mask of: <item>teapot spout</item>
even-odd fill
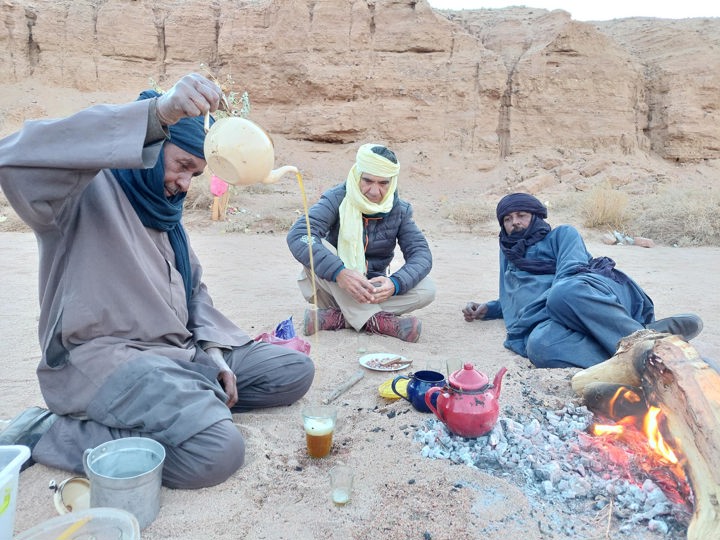
[[[501,390],[501,385],[503,377],[507,371],[507,367],[502,367],[498,372],[494,378],[493,383],[494,391],[496,399],[499,395]]]
[[[269,173],[268,177],[264,179],[262,183],[267,184],[274,183],[280,180],[285,174],[290,173],[297,173],[299,172],[297,168],[293,166],[284,166],[273,170]]]

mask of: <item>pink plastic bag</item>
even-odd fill
[[[311,346],[309,342],[298,336],[293,336],[295,337],[285,339],[276,337],[274,333],[264,332],[254,338],[255,341],[261,341],[278,345],[292,349],[303,353],[309,355]]]
[[[222,195],[227,192],[228,188],[228,184],[218,177],[214,175],[211,178],[210,186],[210,190],[213,195],[218,197]]]
[[[275,344],[301,352],[308,355],[311,347],[309,342],[296,335],[293,320],[291,315],[290,317],[280,322],[271,333],[266,332],[255,337],[255,341],[262,341]]]

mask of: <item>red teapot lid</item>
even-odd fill
[[[478,390],[485,386],[489,381],[488,377],[475,369],[472,363],[465,363],[462,369],[458,370],[449,376],[450,385],[460,390]]]

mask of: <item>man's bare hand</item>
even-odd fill
[[[337,285],[350,294],[358,303],[366,304],[373,303],[375,293],[376,289],[370,281],[362,274],[354,270],[347,269],[343,269],[338,275],[336,279]]]
[[[370,282],[374,287],[372,303],[379,304],[390,298],[395,293],[395,285],[388,277],[375,277],[370,280]]]
[[[219,372],[218,379],[228,397],[226,404],[228,408],[232,408],[236,404],[238,399],[237,384],[237,379],[234,373],[228,369],[229,370]]]
[[[475,320],[482,320],[487,313],[488,309],[487,304],[483,303],[482,304],[474,302],[468,302],[462,310],[464,317],[467,322],[471,322]]]
[[[157,101],[157,115],[162,125],[173,125],[183,118],[199,116],[217,110],[221,99],[222,91],[216,84],[200,74],[193,73],[183,77],[168,91],[161,95]]]
[[[221,349],[216,347],[209,347],[206,351],[216,366],[220,369],[220,373],[218,375],[218,380],[223,388],[228,397],[228,401],[226,403],[229,409],[237,403],[238,397],[237,384],[237,380],[236,376],[229,367],[225,360]]]

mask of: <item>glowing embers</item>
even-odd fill
[[[599,421],[591,425],[588,430],[591,435],[586,442],[596,447],[607,455],[615,474],[621,474],[631,481],[641,482],[646,478],[650,478],[662,488],[668,498],[678,504],[692,507],[692,493],[684,469],[684,460],[680,447],[680,441],[676,439],[668,443],[663,435],[665,418],[660,408],[653,406],[647,406],[639,393],[628,387],[620,386],[604,409],[611,418],[596,417]],[[632,410],[634,414],[623,414]]]

